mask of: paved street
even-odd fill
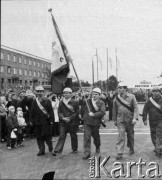
[[[89,179],[89,160],[82,160],[83,152],[83,134],[78,132],[79,148],[79,152],[76,154],[70,154],[71,148],[70,136],[68,135],[65,144],[63,153],[59,157],[55,157],[51,155],[46,147],[46,154],[40,157],[36,156],[38,150],[35,139],[26,139],[24,142],[24,147],[13,149],[15,150],[7,150],[5,143],[0,143],[0,179],[41,179],[44,173],[51,171],[55,171],[55,179]],[[149,162],[157,162],[159,165],[162,174],[162,159],[158,159],[154,154],[153,150],[153,146],[151,142],[148,127],[144,127],[140,120],[135,129],[135,155],[129,156],[127,146],[125,149],[125,153],[124,158],[121,162],[123,163],[125,168],[123,172],[127,172],[126,166],[126,162],[138,162],[140,157],[148,164],[142,169],[144,175],[149,166],[148,165]],[[116,127],[114,127],[113,122],[106,122],[108,128],[100,130],[101,134],[101,139],[102,143],[101,148],[101,156],[102,158],[111,156],[109,160],[105,166],[108,171],[114,168],[113,163],[117,160],[115,159],[116,155],[115,146],[117,138]],[[138,178],[137,167],[132,167],[132,178]],[[92,156],[95,155],[95,148],[92,142]],[[101,179],[109,179],[105,175],[101,172]],[[53,142],[54,148],[56,144],[56,142],[57,141]]]

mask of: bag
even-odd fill
[[[17,137],[14,131],[11,132],[11,137],[12,139],[16,139]]]

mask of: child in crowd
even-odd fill
[[[18,146],[23,146],[22,141],[23,143],[23,137],[25,128],[27,125],[25,122],[25,120],[23,116],[23,112],[21,107],[18,107],[17,110],[17,118],[19,129],[18,127],[17,136],[17,146],[20,147]]]
[[[7,131],[7,148],[10,149],[14,148],[16,143],[16,137],[12,138],[14,137],[10,137],[12,136],[10,135],[15,133],[15,135],[17,131],[19,126],[18,123],[17,118],[15,114],[15,110],[14,106],[11,106],[8,108],[9,112],[7,119],[6,120],[8,133]]]

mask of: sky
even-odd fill
[[[108,50],[108,57],[112,59],[112,68],[109,61],[108,68],[108,75],[116,75],[116,55],[115,50],[117,50],[117,57],[119,62],[118,67],[118,79],[130,83],[139,82],[143,80],[151,80],[159,75],[162,71],[162,0],[13,0],[1,0],[1,44],[7,46],[30,53],[51,60],[52,58],[52,42],[56,37],[52,22],[51,16],[47,9],[52,8],[52,12],[65,42],[73,59],[74,66],[80,79],[92,83],[92,61],[94,62],[95,74],[94,80],[97,81],[96,48],[99,59],[99,80],[106,80],[107,76],[107,48]],[[71,68],[70,74],[75,75],[71,66]]]

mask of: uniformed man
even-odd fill
[[[101,124],[101,120],[105,114],[106,112],[105,104],[101,99],[100,101],[101,90],[98,88],[94,88],[92,92],[92,97],[93,98],[87,99],[88,107],[89,105],[89,110],[86,104],[86,102],[82,107],[82,115],[84,122],[84,154],[83,159],[87,159],[90,157],[91,153],[91,136],[93,137],[95,146],[96,148],[96,152],[97,154],[100,153],[100,144],[101,146],[99,130]],[[89,111],[90,110],[90,113]]]
[[[44,88],[41,86],[37,86],[39,87],[36,87],[37,98],[34,100],[33,101],[32,106],[30,112],[30,119],[31,125],[34,125],[37,142],[39,150],[37,156],[40,156],[45,154],[45,141],[48,146],[49,152],[52,152],[53,148],[52,143],[51,128],[51,124],[53,124],[54,120],[54,115],[51,102],[49,99],[44,96]]]
[[[116,127],[117,125],[118,131],[118,138],[116,146],[117,154],[117,155],[116,159],[120,159],[123,157],[125,141],[125,132],[127,132],[127,145],[130,149],[129,153],[130,155],[134,154],[134,126],[136,123],[138,119],[138,107],[136,99],[134,95],[127,92],[127,85],[122,82],[118,85],[118,94],[114,100],[113,103],[113,119],[115,122]]]
[[[146,103],[145,103],[143,111],[143,119],[144,125],[147,125],[147,115],[149,115],[149,122],[151,135],[151,139],[153,144],[155,148],[154,150],[156,154],[156,156],[161,157],[162,157],[162,95],[161,95],[159,87],[157,86],[152,89],[152,97],[150,97]]]
[[[60,135],[58,141],[54,150],[53,156],[55,156],[62,153],[64,145],[66,138],[67,133],[70,133],[71,139],[71,143],[72,153],[77,153],[78,151],[78,141],[77,132],[79,124],[78,118],[79,112],[79,105],[77,100],[72,99],[72,89],[67,87],[63,90],[63,99],[60,101],[58,111],[59,120],[60,128]]]

